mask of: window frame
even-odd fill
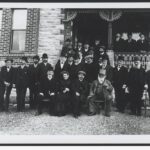
[[[14,8],[16,9],[12,9],[12,24],[11,31],[11,35],[10,39],[11,37],[10,42],[10,52],[8,53],[13,54],[23,54],[25,51],[25,49],[22,51],[16,50],[18,49],[14,50],[13,49],[13,39],[14,31],[25,31],[25,47],[26,49],[26,38],[27,24],[27,17],[26,20],[26,29],[13,29],[13,14],[15,10],[26,10],[27,12],[27,8]]]

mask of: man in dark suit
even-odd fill
[[[35,109],[37,105],[37,97],[38,93],[39,79],[39,75],[38,77],[39,73],[39,61],[40,59],[38,55],[37,55],[33,57],[33,64],[29,66],[29,82],[30,98],[30,107],[31,109]]]
[[[47,71],[49,70],[53,70],[53,69],[52,65],[48,63],[48,56],[45,52],[42,56],[42,63],[39,64],[39,82],[41,82],[45,79],[47,75]]]
[[[28,70],[27,63],[28,62],[27,57],[22,57],[20,60],[20,65],[17,69],[16,71],[15,82],[16,87],[17,99],[17,111],[23,111],[25,108],[25,99],[27,87],[29,86],[29,74]]]
[[[99,63],[96,67],[95,70],[96,68],[96,76],[97,78],[100,69],[102,69],[106,70],[106,79],[110,81],[112,84],[113,82],[113,67],[108,64],[109,60],[108,62],[108,57],[107,56],[103,56],[103,57],[99,59]]]
[[[149,52],[150,51],[149,48],[149,44],[147,40],[145,39],[145,35],[141,33],[140,36],[140,38],[137,42],[138,53],[139,52]]]
[[[38,105],[36,115],[40,115],[42,113],[42,109],[44,105],[42,104],[44,104],[44,100],[48,100],[49,112],[52,115],[56,114],[55,113],[55,107],[56,103],[55,100],[57,92],[57,87],[56,82],[54,78],[54,71],[52,70],[48,70],[47,73],[47,77],[40,83],[39,88],[38,101]]]
[[[136,52],[137,50],[137,44],[135,40],[133,39],[132,38],[132,34],[130,34],[129,33],[128,38],[125,42],[125,51],[128,52]]]
[[[55,72],[54,70],[55,78],[56,80],[60,80],[62,76],[61,73],[63,70],[67,70],[67,64],[66,59],[67,61],[67,55],[63,53],[61,53],[60,59],[58,61],[55,66]]]
[[[73,98],[72,101],[73,110],[73,114],[75,118],[79,118],[77,117],[79,116],[81,111],[86,111],[84,110],[83,110],[85,106],[86,108],[87,103],[86,101],[88,94],[88,84],[86,80],[85,82],[85,77],[86,73],[83,71],[79,71],[78,74],[78,79],[73,82],[72,85]]]
[[[74,55],[74,62],[71,68],[71,76],[72,74],[71,79],[73,80],[77,79],[78,75],[78,72],[83,69],[84,66],[80,59],[79,54],[78,53]]]
[[[13,84],[14,74],[14,67],[13,69],[12,64],[13,60],[12,60],[8,58],[8,59],[5,60],[6,65],[1,68],[0,77],[0,111],[3,111],[4,109],[4,96],[6,92],[5,106],[5,110],[8,111],[9,104],[9,100]]]
[[[113,49],[115,50],[113,51],[120,52],[124,52],[125,50],[125,40],[124,40],[121,38],[121,34],[119,33],[117,33],[116,36],[114,43]]]
[[[142,98],[144,87],[145,86],[146,76],[145,71],[141,66],[140,58],[136,56],[134,59],[134,66],[130,69],[128,77],[128,82],[127,84],[128,86],[131,99],[130,98],[131,103],[130,101],[131,107],[131,114],[134,115],[141,116],[141,112],[142,102],[141,98]]]
[[[125,107],[127,103],[126,94],[125,95],[125,90],[127,87],[127,80],[128,72],[127,68],[123,66],[124,58],[125,57],[119,56],[118,59],[118,63],[116,67],[114,68],[113,77],[113,84],[115,91],[116,102],[116,106],[118,110],[118,111],[123,113],[125,109]]]

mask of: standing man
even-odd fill
[[[138,53],[139,52],[149,52],[149,45],[148,41],[145,37],[145,35],[141,33],[140,36],[140,38],[137,42]]]
[[[38,55],[37,55],[33,57],[33,64],[29,66],[29,82],[30,98],[30,107],[31,109],[35,109],[37,105],[37,97],[38,93],[39,79],[38,75],[39,73],[39,61],[40,59]]]
[[[125,107],[127,103],[125,92],[125,90],[127,87],[127,80],[128,72],[127,68],[123,66],[124,58],[123,56],[119,56],[118,59],[118,63],[116,67],[114,68],[113,77],[113,85],[115,90],[116,102],[116,106],[119,112],[124,113]]]
[[[63,70],[67,70],[67,64],[66,59],[67,61],[67,55],[63,53],[61,53],[60,59],[58,61],[55,66],[55,72],[54,70],[55,78],[56,80],[60,80],[62,76],[61,73]]]
[[[27,57],[22,57],[20,60],[20,65],[17,69],[15,82],[16,86],[17,100],[17,111],[19,111],[19,112],[24,110],[25,108],[25,101],[26,91],[29,84],[29,74],[27,64],[28,60],[27,62]]]
[[[47,71],[49,70],[53,70],[53,69],[52,65],[48,63],[48,56],[45,52],[42,56],[42,61],[39,65],[39,82],[42,82],[47,76]]]
[[[145,71],[141,66],[140,58],[136,56],[134,59],[134,66],[130,69],[128,79],[128,86],[130,94],[131,100],[130,98],[131,103],[130,101],[131,107],[131,114],[134,115],[141,116],[141,112],[142,102],[142,96],[144,88],[145,82]]]
[[[7,111],[8,111],[9,105],[9,100],[13,84],[14,72],[14,67],[13,69],[12,64],[13,60],[12,60],[8,58],[8,59],[5,60],[5,64],[7,64],[1,68],[0,77],[0,111],[3,111],[5,109]],[[4,104],[4,96],[6,92],[5,107]]]

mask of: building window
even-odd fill
[[[26,33],[27,17],[27,10],[25,9],[20,9],[22,10],[17,9],[13,11],[13,18],[12,33],[12,52],[21,52],[25,51],[25,45]]]
[[[1,35],[2,25],[2,10],[0,10],[0,37],[1,39]]]

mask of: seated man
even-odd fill
[[[105,116],[110,116],[111,106],[111,102],[113,99],[113,88],[110,82],[111,81],[109,81],[105,79],[106,77],[106,70],[102,69],[101,68],[98,75],[98,79],[94,81],[93,82],[90,89],[90,93],[88,98],[89,106],[89,116],[94,115],[99,111],[96,110],[100,109],[97,104],[100,104],[102,102],[104,108]]]
[[[56,83],[53,77],[54,75],[54,71],[52,70],[48,70],[47,73],[47,78],[43,79],[43,80],[40,84],[39,91],[38,100],[38,104],[37,111],[36,115],[40,115],[42,112],[42,110],[44,102],[49,102],[49,112],[50,114],[54,114],[55,99],[56,91],[57,93]]]
[[[60,81],[58,85],[58,89],[57,102],[56,115],[60,116],[64,116],[66,113],[68,109],[67,106],[69,106],[69,101],[71,97],[71,80],[70,80],[68,71],[62,71],[62,75],[63,79],[61,80]]]
[[[73,97],[72,102],[73,110],[73,114],[75,118],[79,118],[77,117],[79,116],[81,111],[82,111],[82,108],[86,105],[86,101],[88,94],[88,84],[85,80],[85,75],[87,74],[83,71],[79,71],[78,74],[78,79],[74,81],[72,85]]]

